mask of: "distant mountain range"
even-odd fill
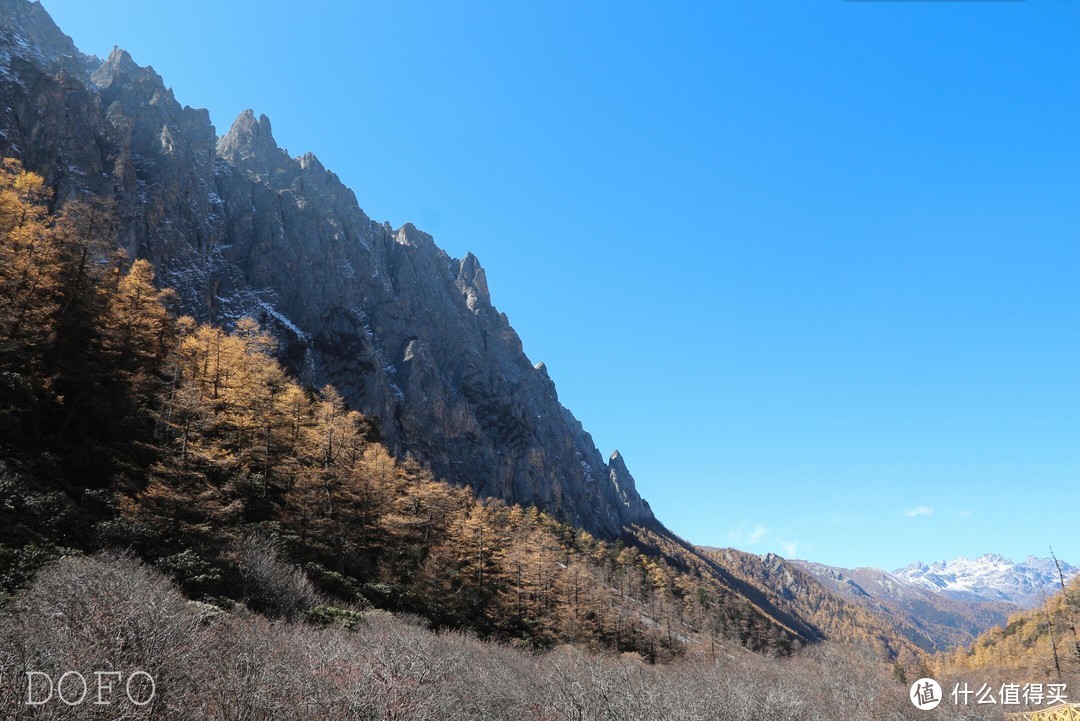
[[[1080,633],[1076,630],[1080,617],[1080,575],[1075,575],[1062,591],[1059,580],[1058,590],[1037,606],[1010,615],[1006,626],[992,628],[983,633],[970,644],[943,656],[936,670],[947,676],[963,676],[989,669],[1003,670],[1008,669],[1017,675],[1021,673],[1049,677],[1053,674],[1062,679],[1080,679]]]
[[[1015,563],[997,554],[986,554],[974,559],[960,558],[928,564],[917,562],[896,571],[892,575],[915,586],[959,600],[972,601],[1007,601],[1025,608],[1036,606],[1060,589],[1059,572],[1052,559],[1042,559],[1031,556],[1021,563]],[[1062,561],[1061,571],[1066,583],[1080,572],[1076,568]]]
[[[961,559],[929,565],[915,564],[902,572],[916,574],[915,568],[938,569],[948,577],[948,582],[934,583],[928,572],[913,580],[876,568],[841,568],[800,560],[788,561],[772,553],[760,556],[736,550],[701,547],[700,551],[761,595],[760,602],[794,618],[806,619],[828,639],[866,642],[883,649],[891,655],[905,657],[916,648],[932,653],[967,647],[989,629],[1005,626],[1010,616],[1023,610],[1026,599],[1052,595],[1058,589],[1053,561],[1030,559],[1022,564],[1012,564],[995,555],[973,560]],[[1067,579],[1077,573],[1071,565],[1061,565]],[[975,591],[953,592],[952,588],[979,589]]]
[[[974,559],[961,558],[929,564],[915,563],[892,573],[875,568],[846,569],[805,561],[791,561],[795,565],[809,573],[820,583],[847,600],[888,618],[903,636],[925,650],[942,650],[970,644],[978,635],[995,626],[1004,625],[1010,615],[1039,603],[1059,590],[1061,584],[1053,560],[1030,557],[1021,563],[1014,563],[997,554],[987,554]],[[1062,562],[1062,571],[1067,582],[1078,574],[1078,569]]]

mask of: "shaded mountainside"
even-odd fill
[[[920,655],[920,650],[931,650],[937,646],[931,638],[912,632],[902,619],[880,609],[871,608],[839,592],[829,584],[823,583],[797,561],[788,561],[772,553],[761,556],[732,549],[704,548],[700,551],[743,583],[753,588],[767,600],[768,604],[791,616],[810,624],[821,637],[877,650],[885,657],[895,658],[905,663],[913,663]]]
[[[669,660],[693,649],[714,656],[740,648],[785,655],[809,639],[739,593],[740,588],[676,540],[638,526],[627,527],[623,538],[639,535],[647,552],[594,536],[538,510],[475,497],[469,489],[440,482],[412,458],[397,462],[378,441],[371,419],[347,408],[334,387],[304,388],[271,355],[276,341],[250,318],[239,319],[233,332],[168,313],[172,290],[156,288],[152,265],[145,259],[130,261],[117,251],[107,203],[94,197],[75,201],[50,214],[45,180],[6,158],[0,166],[0,614],[7,594],[25,587],[41,569],[61,557],[108,548],[124,548],[167,572],[191,598],[225,609],[320,622],[352,618],[349,607],[376,607],[422,615],[434,627],[463,629],[540,649],[564,642],[637,653],[650,660]]]
[[[310,153],[293,159],[275,144],[269,119],[245,111],[220,138],[205,110],[182,107],[157,74],[117,48],[105,61],[81,54],[38,5],[21,0],[0,0],[0,154],[16,158],[44,177],[61,203],[88,192],[117,199],[122,242],[133,256],[151,260],[161,281],[178,290],[181,310],[201,320],[231,327],[240,317],[251,316],[277,335],[287,365],[313,387],[332,382],[352,407],[379,419],[381,437],[395,456],[413,455],[451,483],[471,485],[479,495],[543,508],[570,522],[611,538],[629,524],[658,525],[621,458],[604,459],[578,421],[561,403],[543,364],[531,364],[506,316],[492,305],[483,268],[472,254],[452,259],[428,235],[408,224],[397,229],[370,220],[349,190]]]
[[[1007,602],[983,600],[962,600],[934,592],[876,568],[843,569],[805,561],[791,561],[797,566],[814,576],[820,583],[841,597],[887,619],[899,633],[925,651],[942,651],[969,644],[976,636],[992,627],[1004,625],[1007,617],[1018,609],[1017,605]]]

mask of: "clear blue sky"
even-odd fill
[[[652,2],[376,3],[322,0],[302,2],[46,0],[45,6],[84,51],[104,55],[117,43],[160,72],[182,103],[208,108],[220,134],[244,107],[270,115],[277,140],[294,155],[311,150],[350,185],[373,219],[417,223],[456,257],[473,250],[485,265],[495,302],[517,328],[532,361],[546,361],[563,399],[607,453],[618,447],[661,520],[689,540],[846,565],[895,566],[993,551],[1018,559],[1054,545],[1060,556],[1080,564],[1080,534],[1075,523],[1080,484],[1080,2],[1045,0],[1021,2]]]

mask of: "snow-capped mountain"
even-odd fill
[[[919,582],[912,582],[877,568],[840,568],[796,559],[792,564],[810,573],[824,586],[844,599],[888,620],[898,633],[926,651],[940,651],[967,646],[982,633],[994,626],[1004,625],[1009,615],[1019,610],[1015,603],[1003,601],[988,601],[981,598],[957,599],[929,589]]]
[[[925,650],[941,650],[966,646],[991,627],[1004,625],[1007,618],[1021,608],[1033,607],[1060,590],[1060,580],[1053,560],[1030,557],[1021,563],[1015,563],[997,554],[987,554],[974,559],[961,558],[929,564],[915,563],[892,573],[876,568],[842,568],[804,561],[791,561],[794,565],[810,573],[824,586],[846,600],[889,619],[899,633]],[[1064,562],[1060,565],[1066,582],[1080,574],[1080,570]]]
[[[961,558],[929,564],[918,562],[896,571],[892,575],[925,589],[961,600],[981,600],[1008,601],[1023,607],[1032,607],[1061,588],[1058,572],[1053,559],[1042,559],[1031,556],[1021,563],[1015,563],[997,554],[986,554],[975,559]],[[1078,574],[1080,570],[1062,561],[1061,566],[1066,582]]]

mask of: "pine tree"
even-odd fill
[[[115,289],[110,295],[105,313],[101,320],[101,334],[103,350],[115,369],[131,386],[139,400],[147,404],[155,397],[161,383],[158,373],[168,354],[173,336],[173,327],[164,303],[174,295],[169,291],[161,291],[155,285],[153,268],[147,260],[139,259],[133,263],[127,273],[120,276]]]
[[[40,365],[40,357],[46,341],[54,331],[62,297],[64,270],[62,248],[47,216],[47,203],[51,194],[40,175],[24,171],[17,162],[6,159],[0,167],[0,362],[4,367],[29,372]]]

